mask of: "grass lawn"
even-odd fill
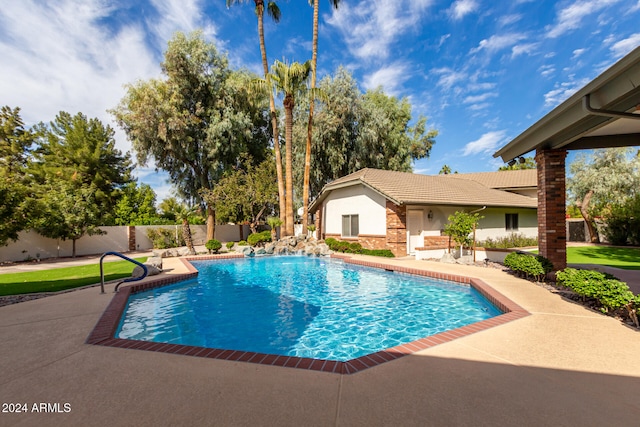
[[[567,249],[567,263],[572,264],[594,264],[630,270],[640,270],[640,248],[631,248],[604,246],[569,246]]]
[[[100,283],[100,270],[99,263],[89,265],[60,268],[38,271],[14,273],[0,274],[0,296],[42,292],[54,292],[94,284]],[[127,261],[117,261],[103,263],[104,268],[105,282],[127,277],[131,275],[135,265]],[[147,258],[143,257],[134,259],[139,262],[145,262]]]

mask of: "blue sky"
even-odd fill
[[[366,1],[342,0],[338,10],[331,10],[329,0],[320,0],[319,78],[335,71],[341,65],[350,70],[364,91],[381,85],[387,94],[410,99],[415,117],[422,114],[439,133],[429,159],[417,161],[413,167],[417,173],[437,174],[445,163],[458,172],[495,171],[503,163],[491,155],[635,47],[640,46],[640,0],[491,1],[487,0],[392,0]],[[231,64],[262,73],[253,1],[226,8],[225,1],[181,0],[108,1],[102,0],[0,0],[0,104],[20,107],[26,124],[52,120],[60,110],[96,117],[116,128],[117,147],[126,152],[132,147],[105,110],[115,107],[124,94],[123,84],[160,76],[159,64],[167,42],[175,31],[203,30],[207,38],[228,54]],[[279,24],[264,20],[269,63],[277,59],[301,62],[311,58],[312,9],[305,0],[278,1],[283,16]],[[155,173],[152,164],[135,170],[140,181],[151,184],[162,200],[171,191],[164,175]]]

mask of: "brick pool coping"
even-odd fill
[[[463,276],[428,271],[420,269],[356,259],[343,255],[332,254],[332,258],[338,258],[347,263],[397,272],[453,281],[470,285],[504,313],[503,314],[478,322],[356,358],[345,362],[258,353],[254,352],[217,349],[203,347],[115,338],[116,331],[130,295],[196,277],[199,271],[188,261],[199,260],[245,258],[240,253],[230,255],[204,256],[180,258],[187,269],[187,273],[162,277],[142,283],[123,287],[116,293],[86,340],[87,344],[167,353],[199,357],[293,368],[343,374],[351,374],[469,335],[528,316],[530,313],[479,279]]]

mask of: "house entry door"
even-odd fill
[[[407,215],[407,222],[409,238],[408,237],[409,245],[409,253],[411,254],[415,253],[415,248],[424,246],[424,243],[422,233],[424,224],[423,223],[423,217],[424,215],[422,210],[408,210]]]

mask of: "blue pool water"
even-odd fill
[[[356,266],[329,259],[292,256],[232,260],[192,261],[199,272],[196,279],[131,295],[116,336],[121,338],[321,359],[345,361],[499,315],[501,312],[472,287],[441,280]]]

